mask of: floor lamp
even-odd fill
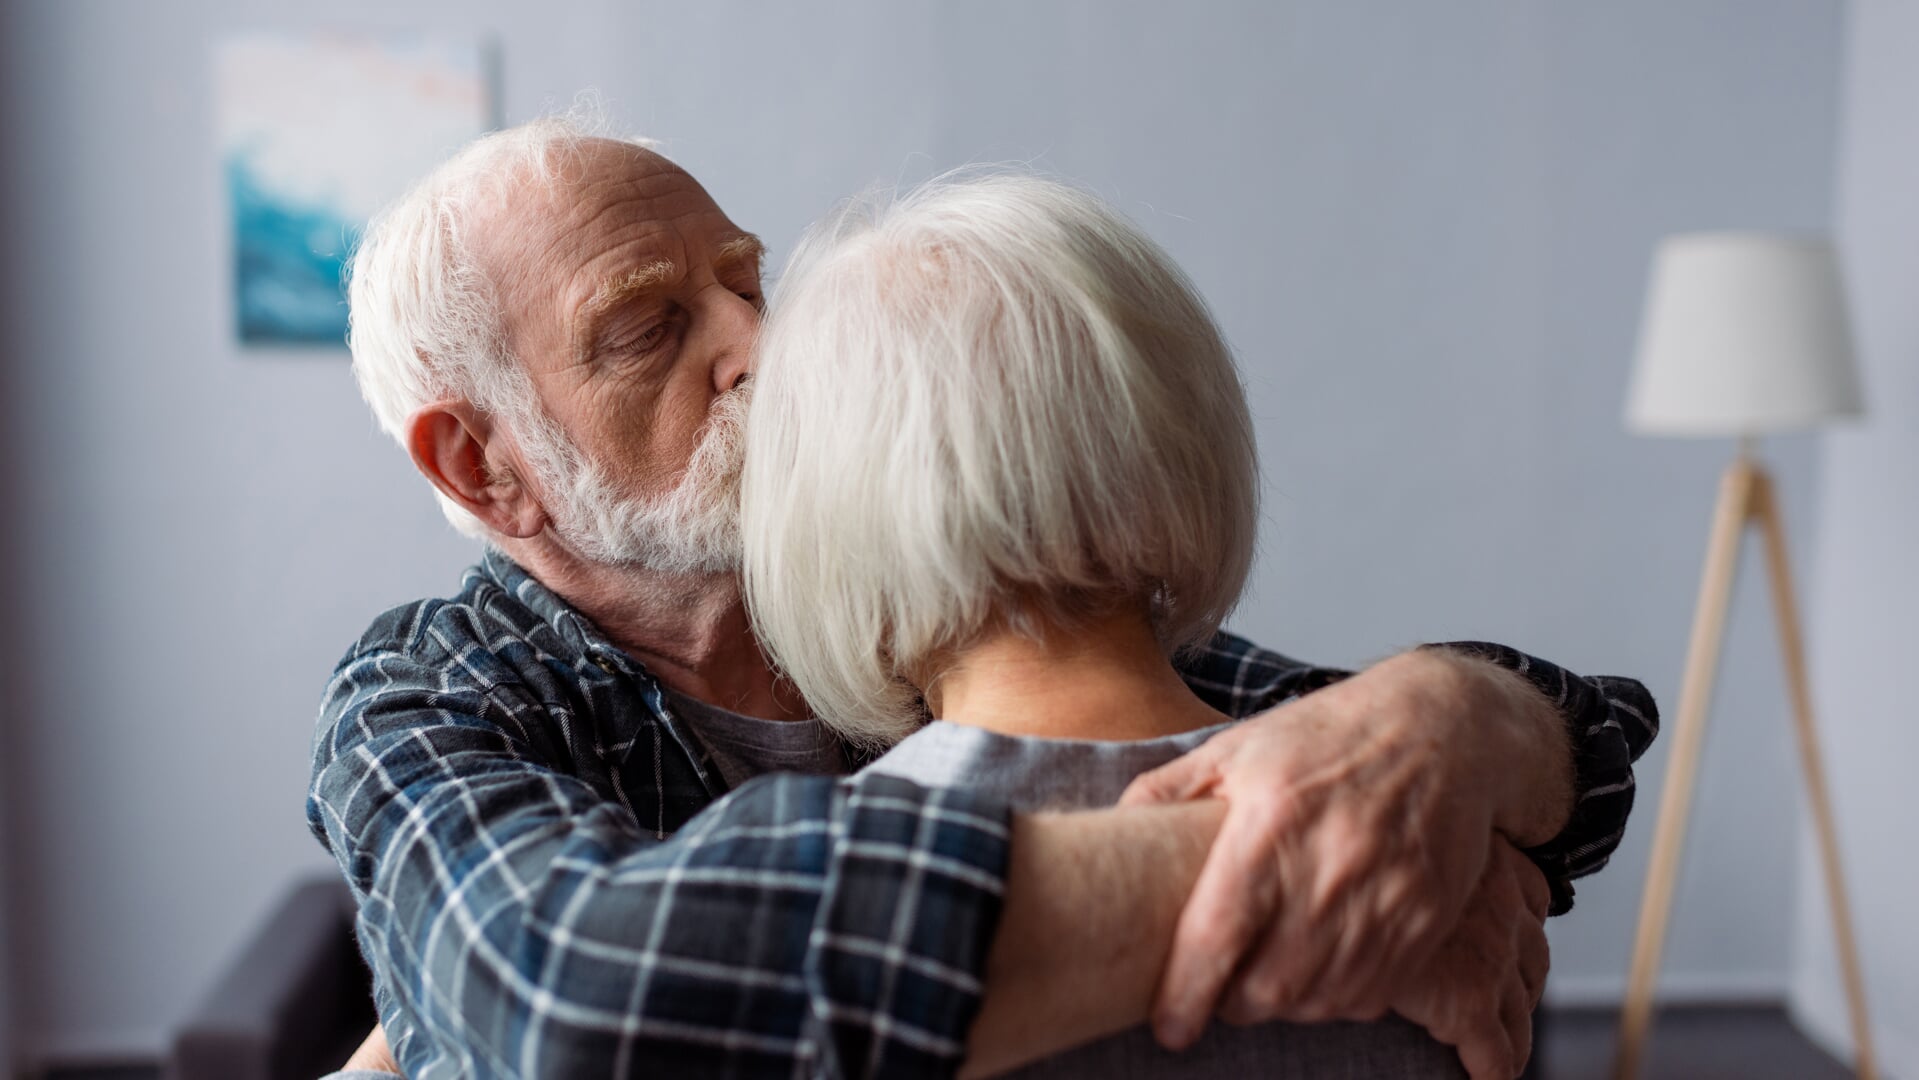
[[[1806,427],[1863,411],[1843,296],[1831,247],[1819,240],[1760,233],[1700,233],[1669,238],[1656,257],[1626,414],[1627,427],[1642,434],[1739,437],[1739,453],[1722,478],[1692,632],[1614,1062],[1616,1080],[1636,1076],[1651,1015],[1653,988],[1666,931],[1740,547],[1748,526],[1757,524],[1764,549],[1809,806],[1814,819],[1852,1024],[1858,1076],[1874,1077],[1873,1054],[1863,985],[1840,866],[1836,832],[1815,730],[1801,635],[1776,488],[1753,451],[1755,439],[1767,433]]]

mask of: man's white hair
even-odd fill
[[[924,720],[917,687],[940,674],[930,667],[1001,621],[1024,632],[1132,603],[1149,608],[1168,654],[1206,639],[1236,603],[1254,555],[1258,486],[1253,429],[1230,351],[1193,286],[1162,249],[1099,199],[1060,183],[1023,174],[944,177],[886,205],[853,205],[809,232],[784,272],[762,337],[742,490],[745,590],[760,639],[819,715],[856,743],[886,746]]]
[[[504,421],[550,490],[565,485],[559,471],[585,467],[538,403],[528,375],[509,347],[494,286],[474,255],[470,232],[478,212],[528,185],[560,183],[589,141],[614,138],[598,108],[588,101],[567,114],[546,117],[486,135],[462,149],[375,217],[364,231],[349,266],[349,343],[359,388],[384,430],[405,448],[407,420],[425,405],[452,400],[467,401]],[[484,540],[487,529],[475,518],[436,490],[445,516],[460,532]],[[614,139],[651,148],[643,139]]]

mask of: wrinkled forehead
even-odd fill
[[[664,260],[683,265],[690,250],[712,236],[738,232],[697,181],[672,162],[644,148],[611,140],[589,140],[558,158],[543,176],[539,173],[502,177],[494,198],[473,219],[469,243],[495,290],[510,338],[520,347],[552,348],[578,306],[591,298],[600,282]]]

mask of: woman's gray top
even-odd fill
[[[1085,1078],[1093,1080],[1170,1077],[1213,1077],[1247,1080],[1256,1077],[1356,1080],[1363,1078],[1458,1078],[1466,1075],[1453,1048],[1433,1040],[1424,1030],[1394,1015],[1376,1022],[1305,1025],[1278,1023],[1239,1028],[1215,1022],[1195,1046],[1179,1055],[1161,1048],[1144,1025],[1065,1052],[1006,1075],[1023,1078]],[[1135,776],[1179,757],[1229,725],[1149,740],[1118,742],[1015,737],[937,720],[903,741],[864,770],[898,776],[931,787],[960,787],[995,794],[1022,811],[1085,809],[1112,805]]]

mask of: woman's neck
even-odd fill
[[[928,690],[928,702],[937,718],[1005,734],[1034,737],[1120,741],[1152,738],[1200,729],[1227,720],[1194,696],[1163,653],[1144,613],[1120,612],[1083,621],[1071,627],[1045,625],[1038,639],[1001,627],[958,653]]]

